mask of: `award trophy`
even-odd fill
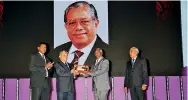
[[[89,69],[89,67],[85,65],[75,65],[75,69],[80,73],[84,74],[88,73]]]

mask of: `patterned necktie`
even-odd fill
[[[48,77],[48,69],[44,69],[46,70],[46,75],[44,76]],[[45,55],[42,55],[43,60],[44,59],[46,65],[46,62]]]
[[[72,64],[78,64],[78,61],[79,59],[84,53],[78,50],[77,49],[74,53],[74,58],[71,63]]]

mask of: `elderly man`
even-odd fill
[[[67,62],[68,52],[65,50],[64,50],[60,52],[59,57],[60,61],[58,62],[54,65],[56,74],[57,74],[56,89],[57,87],[57,99],[60,100],[75,100],[74,97],[74,76],[78,75],[77,71],[73,69],[75,68],[70,64]]]
[[[148,85],[148,77],[147,64],[145,59],[143,58],[138,57],[139,52],[138,48],[134,47],[133,46],[130,50],[130,58],[131,58],[127,63],[125,74],[124,87],[124,91],[127,92],[129,87],[131,95],[132,100],[145,100],[144,92],[146,89]]]

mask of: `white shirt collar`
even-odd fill
[[[67,65],[68,69],[69,67],[68,63],[61,60],[62,63],[66,65]]]
[[[60,60],[62,63],[67,64],[67,61],[63,62],[65,61]]]
[[[87,53],[91,53],[90,52],[97,38],[97,36],[95,36],[94,40],[88,45],[85,47],[81,49],[77,49],[72,43],[71,49],[70,47],[69,53],[73,53],[75,50],[79,50],[85,54]]]
[[[95,60],[99,62],[102,58],[103,58],[102,56],[98,59]]]
[[[40,51],[39,53],[43,58],[44,55],[44,53],[43,55]]]
[[[60,61],[65,64],[67,62],[65,62],[61,60]]]
[[[72,44],[71,48],[69,49],[69,53],[67,62],[71,63],[74,58],[74,53],[73,52],[77,50],[79,50],[84,53],[79,59],[78,63],[79,65],[83,65],[87,59],[96,41],[97,37],[97,35],[96,35],[93,41],[88,45],[82,49],[78,49]]]
[[[137,59],[137,55],[135,58],[131,58],[135,60]]]

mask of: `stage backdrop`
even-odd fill
[[[76,1],[54,1],[54,48],[71,40],[68,38],[66,28],[63,26],[65,25],[64,20],[64,12],[67,7],[72,3]],[[93,4],[95,7],[97,11],[98,16],[100,21],[98,28],[97,33],[102,39],[104,42],[108,44],[109,39],[108,38],[108,2],[105,0],[101,1],[90,1],[89,3]]]
[[[168,76],[181,75],[181,70],[183,65],[181,33],[181,25],[180,6],[180,2],[174,2],[152,1],[148,2],[144,1],[135,2],[121,1],[116,2],[112,1],[106,2],[99,2],[91,2],[96,8],[99,15],[99,19],[101,20],[102,29],[100,30],[105,32],[100,35],[105,42],[109,44],[110,48],[109,60],[111,60],[112,64],[112,76],[123,76],[126,68],[125,64],[129,58],[128,54],[131,47],[134,46],[138,47],[142,51],[142,56],[149,60],[149,71],[150,75]],[[67,38],[60,36],[56,35],[56,27],[64,27],[64,23],[60,24],[63,26],[56,26],[56,17],[61,17],[64,13],[63,8],[67,8],[68,1],[61,1],[62,6],[62,10],[57,8],[56,2],[50,1],[47,2],[43,1],[26,1],[4,1],[3,4],[3,13],[2,17],[3,27],[2,34],[0,34],[0,77],[29,77],[29,68],[30,54],[36,51],[37,47],[35,46],[41,41],[49,43],[49,51],[53,50],[55,46],[59,45],[59,43],[55,45],[56,37],[62,37],[57,40],[61,42],[61,39],[67,41]],[[66,34],[66,30],[61,30],[59,34]],[[56,10],[58,13],[62,11],[61,16],[56,15]],[[100,9],[101,5],[103,5],[104,9]]]

